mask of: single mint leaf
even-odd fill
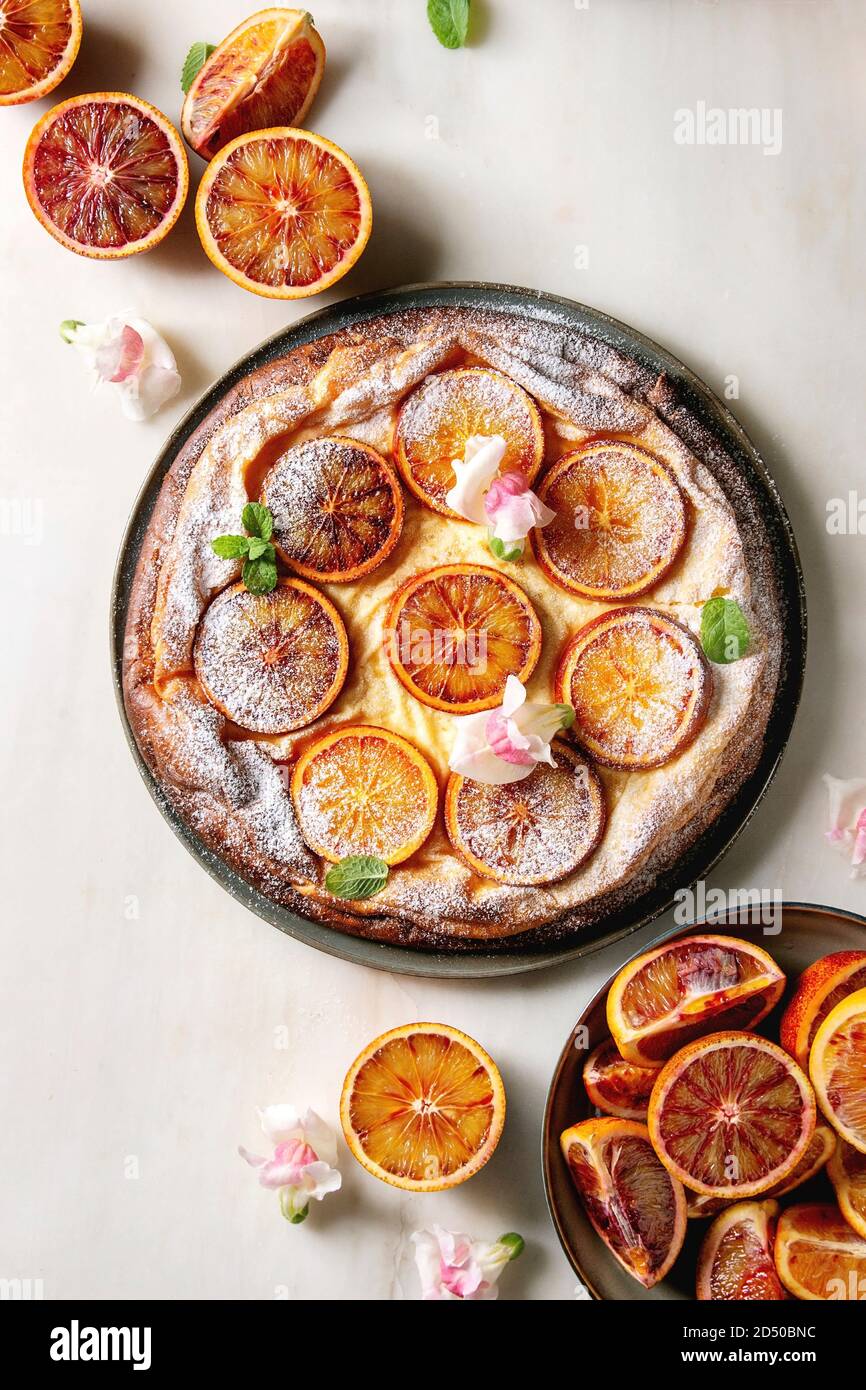
[[[242,524],[250,535],[266,541],[270,540],[273,533],[273,519],[269,508],[263,504],[256,502],[250,502],[244,508],[242,514]]]
[[[193,82],[206,61],[214,51],[215,45],[203,42],[194,42],[190,48],[183,65],[181,76],[181,86],[184,93],[188,93]]]
[[[332,867],[326,875],[325,884],[328,890],[337,897],[345,899],[358,900],[369,898],[383,889],[389,874],[389,867],[385,862],[374,856],[351,855],[344,858]]]
[[[465,44],[468,32],[470,13],[470,0],[428,0],[427,7],[428,20],[435,35],[442,45],[450,49],[456,49]]]
[[[269,541],[254,537],[248,540],[248,555],[250,560],[254,561],[263,557],[272,560],[276,559],[273,545]]]
[[[277,571],[275,563],[269,559],[262,557],[255,560],[246,560],[243,569],[243,583],[248,590],[255,594],[263,594],[270,593],[277,586]]]
[[[510,562],[520,559],[523,555],[524,545],[523,541],[505,542],[491,533],[488,538],[488,544],[492,554],[497,558],[503,561]]]
[[[84,326],[83,321],[69,319],[62,322],[60,326],[60,334],[63,340],[68,344],[72,342],[78,329]]]
[[[710,600],[703,606],[701,620],[701,642],[705,653],[710,660],[718,664],[729,664],[744,656],[748,648],[750,637],[748,625],[742,611],[736,601],[718,596]]]
[[[223,535],[212,540],[211,544],[213,550],[219,558],[228,559],[239,558],[248,554],[250,542],[248,537],[239,535]]]

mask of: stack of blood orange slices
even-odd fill
[[[701,1245],[696,1276],[697,1299],[736,1300],[863,1298],[866,1287],[866,989],[844,993],[845,982],[857,982],[866,958],[858,952],[826,957],[807,970],[792,995],[781,1028],[783,1046],[753,1029],[760,1023],[767,1032],[786,980],[766,950],[724,934],[675,938],[624,966],[608,991],[607,1015],[611,1036],[597,1044],[583,1068],[587,1095],[599,1114],[563,1132],[562,1150],[591,1222],[620,1264],[647,1288],[658,1281],[680,1255],[685,1233],[678,1200],[689,1218],[713,1218]],[[825,1183],[825,1166],[838,1202],[786,1203],[784,1199],[807,1183]],[[794,1051],[804,1033],[813,1039],[806,1059],[811,1080]],[[630,1159],[640,1138],[641,1164]]]

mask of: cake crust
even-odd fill
[[[185,443],[167,473],[143,539],[130,592],[124,645],[123,690],[127,714],[140,751],[167,800],[200,841],[273,902],[336,930],[406,945],[444,950],[517,949],[563,939],[641,896],[719,815],[758,764],[779,675],[782,646],[780,611],[770,548],[757,507],[721,443],[681,404],[665,378],[655,378],[637,362],[557,318],[440,306],[388,314],[296,348],[237,381]],[[325,865],[302,841],[288,791],[292,761],[310,741],[342,723],[384,723],[430,752],[443,787],[448,770],[443,741],[449,716],[425,710],[426,724],[387,668],[379,633],[388,596],[407,576],[438,562],[492,563],[468,525],[439,517],[407,494],[403,537],[380,569],[353,584],[321,586],[347,622],[351,652],[349,678],[334,706],[305,730],[275,738],[243,737],[204,696],[195,678],[194,650],[199,624],[212,598],[240,577],[240,566],[214,557],[211,538],[235,530],[245,501],[259,494],[267,469],[289,445],[324,434],[355,438],[389,457],[399,408],[413,389],[431,375],[464,364],[500,370],[528,391],[543,413],[547,465],[589,439],[621,438],[652,450],[672,469],[689,503],[690,527],[682,556],[641,601],[697,631],[701,604],[719,592],[735,598],[746,613],[751,633],[749,653],[731,666],[714,667],[715,689],[706,724],[692,745],[666,767],[637,774],[598,769],[605,786],[607,825],[599,850],[567,880],[544,887],[517,887],[481,880],[455,856],[440,822],[422,851],[392,872],[384,892],[363,903],[342,903],[324,888]],[[611,605],[559,593],[530,559],[515,576],[536,604],[544,631],[543,654],[529,687],[545,700],[564,637]]]

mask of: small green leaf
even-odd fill
[[[68,344],[72,342],[76,333],[79,328],[84,326],[83,321],[68,319],[61,323],[60,328],[60,334],[63,340]]]
[[[442,45],[450,49],[456,49],[465,44],[468,32],[470,13],[470,0],[428,0],[427,7],[428,20],[435,35]]]
[[[254,537],[248,540],[248,555],[250,560],[254,561],[264,557],[270,560],[275,560],[275,554],[273,545],[269,541]]]
[[[708,658],[718,664],[729,664],[744,656],[748,648],[750,637],[748,625],[740,607],[734,600],[719,597],[709,600],[702,608],[700,636],[703,648]]]
[[[523,541],[505,542],[489,532],[488,539],[489,550],[497,558],[506,562],[512,562],[521,558],[524,550],[524,545]]]
[[[262,557],[255,560],[247,560],[244,565],[242,577],[244,585],[251,593],[258,594],[270,593],[277,585],[277,573],[276,564],[268,558]]]
[[[273,519],[269,508],[263,504],[256,502],[250,502],[244,508],[242,514],[242,524],[250,535],[266,541],[270,540],[273,533]]]
[[[214,51],[215,45],[203,42],[193,42],[184,62],[181,75],[181,86],[184,93],[188,93],[193,82],[206,61]]]
[[[211,543],[213,551],[222,559],[233,559],[248,555],[250,542],[248,537],[239,535],[224,535],[214,539]]]
[[[388,878],[389,868],[385,862],[374,856],[351,855],[344,858],[332,867],[325,876],[325,884],[328,890],[337,897],[352,900],[359,900],[369,898],[382,890]]]
[[[510,1250],[509,1260],[517,1259],[523,1252],[525,1248],[525,1241],[519,1234],[512,1232],[504,1235],[500,1237],[498,1244],[505,1246]]]

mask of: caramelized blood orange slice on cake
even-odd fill
[[[646,1288],[652,1287],[667,1275],[682,1247],[687,1225],[685,1196],[682,1184],[661,1164],[653,1151],[646,1126],[636,1121],[607,1117],[586,1120],[564,1131],[560,1138],[561,1148],[591,1224],[624,1269]]]
[[[190,86],[183,105],[181,120],[182,132],[193,149],[207,160],[237,135],[278,126],[300,126],[319,87],[325,64],[325,48],[308,12],[299,9],[269,8],[251,15],[238,25],[207,59]]]
[[[696,1193],[738,1199],[760,1194],[789,1175],[805,1153],[815,1128],[815,1099],[807,1078],[794,1060],[775,1044],[753,1033],[723,1032],[690,1043],[674,1055],[660,1071],[649,1102],[648,1123],[654,1149],[667,1168]]]
[[[862,1301],[866,1295],[866,1238],[852,1229],[834,1205],[817,1203],[792,1206],[780,1216],[775,1243],[775,1262],[780,1279],[786,1289],[798,1299],[809,1301],[840,1300]]]
[[[601,839],[605,821],[604,796],[598,777],[577,751],[558,740],[553,745],[556,768],[539,762],[526,778],[504,785],[490,785],[454,773],[449,777],[445,802],[446,830],[454,848],[467,865],[482,876],[513,885],[551,884],[571,874],[589,857]]]
[[[658,1071],[637,1066],[622,1057],[612,1039],[606,1039],[590,1053],[583,1067],[583,1082],[590,1101],[603,1112],[620,1118],[646,1121],[649,1097]]]
[[[79,51],[82,32],[82,20],[79,0],[0,0],[0,106],[21,104],[46,96],[64,79],[71,69]]]
[[[785,1295],[775,1267],[772,1250],[778,1205],[773,1199],[761,1202],[739,1202],[730,1206],[714,1220],[703,1241],[699,1255],[696,1288],[696,1296],[699,1301],[781,1301]]]
[[[866,1154],[858,1150],[841,1138],[829,1160],[827,1171],[834,1188],[839,1206],[847,1222],[860,1235],[866,1239]]]
[[[340,1113],[345,1138],[355,1158],[370,1174],[391,1185],[416,1192],[439,1191],[459,1185],[485,1165],[499,1142],[505,1118],[505,1094],[500,1074],[491,1057],[471,1038],[451,1026],[434,1023],[416,1023],[394,1029],[369,1043],[350,1068],[342,1090]]]
[[[818,1028],[809,1056],[809,1071],[820,1108],[838,1134],[860,1152],[866,1153],[866,989],[862,989],[846,997],[834,1007]]]
[[[32,210],[45,229],[65,247],[89,258],[115,259],[151,249],[166,236],[181,212],[188,190],[188,160],[178,133],[162,113],[137,97],[119,93],[97,93],[69,99],[53,108],[36,124],[26,147],[23,170],[25,191]]]
[[[237,136],[210,161],[196,196],[196,223],[204,250],[215,266],[241,287],[268,298],[299,299],[320,292],[344,276],[361,254],[370,236],[372,213],[369,191],[359,169],[343,150],[319,135],[286,126]]]
[[[291,793],[303,838],[313,851],[334,862],[353,855],[375,856],[392,866],[408,858],[427,838],[434,824],[438,803],[438,787],[427,759],[407,740],[384,728],[359,725],[339,728],[313,743],[300,757],[291,776]]]
[[[751,1029],[769,1013],[784,990],[785,976],[767,952],[747,941],[727,936],[706,934],[670,941],[645,953],[621,968],[610,988],[607,1001],[607,1023],[622,1056],[639,1067],[658,1068],[684,1044],[721,1028]]]
[[[586,446],[562,457],[544,477],[537,494],[556,515],[545,528],[534,528],[530,534],[538,562],[549,578],[562,587],[588,598],[610,601],[644,594],[663,576],[677,558],[685,539],[687,526],[685,499],[670,468],[645,450],[629,443],[609,441]]]
[[[540,468],[544,446],[544,434],[539,411],[529,394],[503,374],[485,368],[468,366],[431,375],[406,399],[399,414],[394,443],[395,460],[407,486],[420,500],[435,511],[451,517],[457,516],[444,499],[456,480],[451,461],[463,460],[467,441],[474,436],[501,436],[507,445],[499,472],[520,472],[530,483]]]
[[[271,594],[251,594],[241,582],[221,592],[208,607],[199,626],[194,649],[195,671],[210,701],[240,727],[264,735],[282,734],[308,725],[329,707],[343,686],[348,664],[348,641],[344,625],[333,603],[301,580],[280,579]]]
[[[805,1069],[808,1065],[809,1053],[819,1026],[827,1015],[842,999],[866,986],[866,951],[844,951],[825,956],[812,963],[800,977],[793,995],[782,1017],[780,1025],[780,1042]]]
[[[537,663],[541,647],[541,626],[529,599],[517,584],[493,568],[454,563],[428,570],[409,578],[394,594],[386,616],[384,638],[391,667],[405,688],[425,705],[459,715],[495,708],[501,701],[509,673],[525,683]]]
[[[696,639],[685,626],[655,610],[637,607],[611,610],[586,625],[570,640],[561,656],[556,678],[557,700],[575,707],[574,734],[594,759],[602,765],[630,770],[650,769],[668,763],[692,742],[704,724],[713,691],[713,676]]]
[[[274,541],[285,563],[304,577],[323,582],[350,582],[370,573],[393,551],[401,533],[404,511],[401,487],[393,471],[373,448],[351,439],[336,436],[312,439],[291,447],[273,466],[266,476],[263,499],[274,516]]]

